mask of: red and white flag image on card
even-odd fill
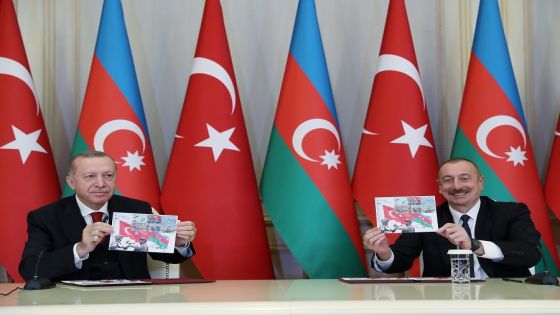
[[[0,208],[2,212],[0,223],[0,265],[5,267],[9,276],[17,282],[23,281],[18,271],[18,265],[27,235],[26,217],[30,211],[56,200],[60,197],[60,188],[53,157],[26,55],[12,0],[0,0],[0,178],[4,179],[0,184]]]
[[[404,1],[400,0],[390,0],[383,38],[381,46],[377,71],[374,81],[353,177],[353,190],[355,198],[362,210],[374,224],[376,223],[374,197],[435,195],[439,203],[441,198],[436,182],[438,164],[426,105]],[[389,240],[394,241],[395,235]],[[415,268],[413,274],[419,271]]]
[[[194,61],[162,191],[161,204],[166,214],[177,214],[181,220],[193,220],[197,227],[197,235],[194,247],[201,248],[193,258],[195,265],[204,277],[210,279],[269,279],[274,277],[261,206],[244,119],[228,45],[220,0],[207,0],[205,6]]]

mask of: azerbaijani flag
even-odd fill
[[[159,209],[159,185],[144,112],[140,94],[120,0],[104,0],[96,45],[86,92],[72,151],[72,156],[88,150],[104,151],[115,160],[118,172],[117,193],[149,202],[155,209]],[[67,196],[73,193],[68,185],[65,185],[63,195]]]
[[[309,278],[334,278],[346,276],[364,276],[366,268],[357,219],[353,203],[343,147],[338,126],[337,117],[313,0],[300,0],[298,7],[292,40],[261,182],[261,192],[266,209],[276,229]]]
[[[485,178],[483,194],[497,200],[523,202],[529,207],[533,221],[541,235],[541,245],[545,262],[540,262],[536,267],[536,272],[547,268],[552,274],[559,275],[559,261],[543,194],[528,134],[525,120],[502,25],[498,4],[496,0],[481,0],[471,56],[460,114],[451,157],[466,157],[477,164]]]

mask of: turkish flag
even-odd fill
[[[9,276],[17,282],[24,281],[17,270],[26,238],[27,225],[26,220],[27,214],[34,209],[56,200],[60,197],[60,188],[49,142],[39,105],[18,24],[12,0],[0,0],[0,178],[4,179],[0,184],[0,208],[3,212],[0,222],[0,264],[6,268]]]
[[[429,120],[416,59],[404,1],[400,0],[390,0],[384,34],[380,51],[378,70],[375,76],[353,177],[353,189],[355,198],[362,210],[375,225],[376,222],[374,198],[379,197],[434,195],[441,201],[436,182],[438,164]]]
[[[220,0],[208,0],[205,5],[198,43],[181,115],[161,195],[161,204],[166,214],[177,214],[184,220],[193,220],[197,226],[196,247],[204,248],[194,256],[194,263],[205,278],[214,279],[269,279],[274,277],[262,212],[243,115],[227,41]]]
[[[389,220],[393,220],[398,222],[404,224],[404,217],[396,211],[393,207],[386,205],[382,205],[385,218]]]
[[[554,139],[550,157],[549,162],[544,189],[546,201],[547,201],[548,205],[555,215],[556,217],[560,219],[560,117],[559,119],[554,134]]]

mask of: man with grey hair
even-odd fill
[[[104,152],[96,151],[89,151],[73,156],[69,163],[69,172],[66,178],[68,185],[75,191],[75,195],[63,198],[58,201],[30,212],[27,219],[28,225],[28,239],[22,254],[19,270],[24,279],[29,280],[35,275],[55,281],[68,280],[131,279],[144,279],[151,278],[148,271],[146,253],[117,252],[108,250],[106,240],[113,231],[111,223],[113,212],[122,212],[148,214],[152,213],[151,206],[146,202],[114,194],[117,180],[116,166],[114,160]],[[151,258],[169,263],[181,263],[195,254],[191,241],[196,237],[196,228],[193,222],[181,221],[177,223],[175,250],[174,254],[151,253]]]

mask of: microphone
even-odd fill
[[[46,289],[50,288],[55,287],[55,283],[48,279],[44,278],[39,278],[38,275],[38,270],[39,264],[44,252],[45,251],[41,250],[38,256],[35,268],[33,279],[27,281],[23,288],[26,290],[35,290]]]
[[[545,285],[553,285],[558,286],[559,282],[557,278],[551,275],[549,271],[545,269],[545,271],[537,273],[529,277],[524,281],[527,283]]]
[[[545,270],[542,272],[535,273],[535,274],[529,277],[525,280],[526,283],[544,285],[554,285],[558,286],[560,284],[559,283],[558,279],[550,274],[546,261],[546,260],[543,255],[542,257],[543,265]],[[542,255],[542,250],[540,242],[538,247]]]

